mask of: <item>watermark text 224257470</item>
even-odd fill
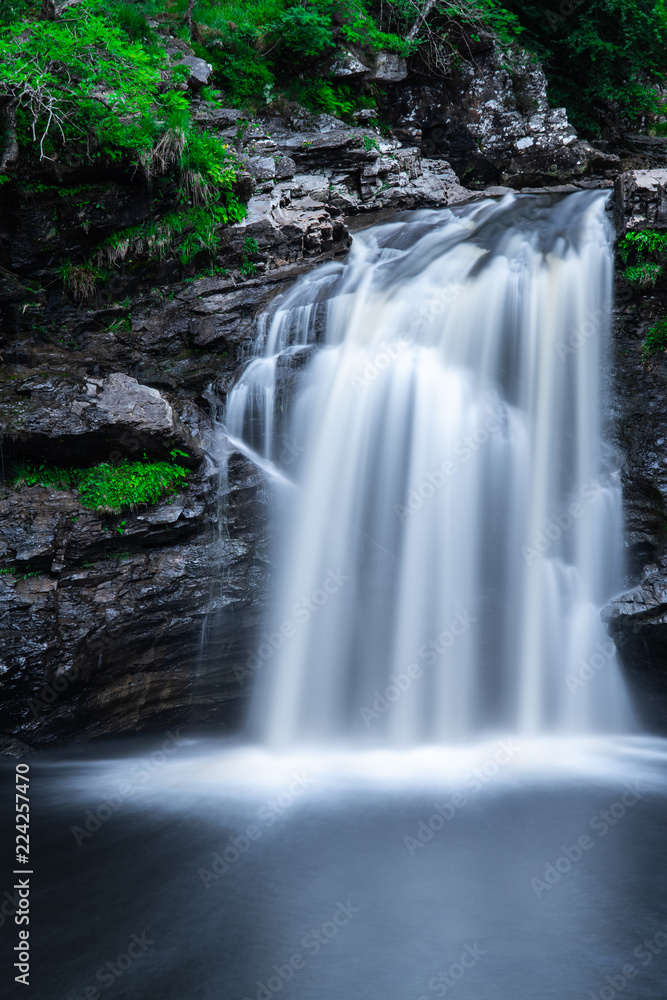
[[[17,764],[16,769],[16,834],[15,867],[14,874],[21,877],[14,886],[17,894],[18,902],[14,923],[19,927],[17,945],[13,948],[16,960],[14,966],[18,973],[15,977],[15,981],[29,986],[30,965],[29,924],[30,906],[29,902],[30,890],[30,851],[29,828],[30,823],[29,776],[29,764]]]

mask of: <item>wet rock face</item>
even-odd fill
[[[268,567],[265,530],[268,498],[259,474],[239,455],[231,458],[224,537],[220,533],[216,475],[199,473],[180,496],[117,518],[103,518],[80,507],[72,493],[29,487],[0,501],[3,530],[0,557],[7,571],[0,574],[0,733],[12,733],[30,746],[72,737],[85,738],[193,721],[233,725],[240,721],[248,688],[243,679],[245,660],[259,626]],[[212,641],[201,644],[204,631]]]
[[[0,404],[0,434],[7,439],[9,454],[18,453],[27,459],[42,460],[46,458],[53,464],[83,465],[108,460],[110,453],[117,457],[138,453],[161,459],[168,458],[172,449],[187,450],[192,465],[202,456],[201,441],[195,439],[168,401],[155,389],[138,383],[136,379],[122,373],[113,373],[106,378],[84,377],[75,378],[61,373],[47,374],[35,373],[30,376],[5,383]]]
[[[635,290],[628,285],[621,273],[623,264],[618,264],[611,383],[617,441],[625,457],[622,469],[628,582],[633,588],[604,609],[603,616],[618,647],[642,717],[652,728],[667,731],[667,452],[665,417],[667,410],[667,361],[662,351],[648,358],[641,352],[648,329],[667,314],[667,290],[661,280],[653,289]],[[667,182],[667,171],[661,169],[629,172],[617,179],[615,201],[618,235],[645,228],[666,228],[667,216],[663,219],[664,186]]]
[[[654,169],[652,170],[634,170],[623,173],[616,181],[616,200],[619,235],[623,235],[626,231],[640,230],[644,228],[664,228],[667,224],[667,169]]]
[[[654,731],[667,734],[667,561],[660,559],[657,563],[647,566],[637,587],[625,594],[603,611],[603,619],[608,623],[609,633],[616,643],[635,700],[638,717]]]

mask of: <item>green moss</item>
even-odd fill
[[[155,503],[163,497],[174,493],[183,485],[188,473],[185,468],[172,462],[130,462],[125,460],[117,464],[103,463],[85,469],[27,465],[16,468],[12,483],[16,487],[38,485],[54,489],[77,489],[80,505],[93,510],[114,513],[143,504]],[[184,452],[174,452],[186,456]]]
[[[17,134],[23,165],[33,169],[42,160],[106,165],[117,163],[153,182],[164,175],[177,183],[179,209],[168,214],[156,197],[150,223],[115,235],[105,243],[97,257],[83,262],[62,261],[60,271],[65,288],[76,302],[91,299],[102,275],[99,268],[119,263],[128,253],[160,258],[171,254],[185,266],[202,252],[213,258],[222,225],[241,221],[246,210],[233,193],[237,166],[235,151],[213,134],[202,130],[191,119],[189,94],[181,89],[180,81],[189,76],[189,68],[171,63],[164,48],[168,40],[149,27],[147,16],[165,16],[155,0],[128,3],[82,0],[54,21],[39,20],[20,3],[11,18],[0,24],[0,104],[15,105]],[[86,184],[63,193],[53,186],[34,182],[29,189],[35,194],[57,193],[60,197],[78,197],[82,210],[106,207]],[[57,236],[58,213],[54,210],[54,229],[47,239]]]

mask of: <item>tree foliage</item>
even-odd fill
[[[98,0],[84,0],[64,8],[57,20],[17,17],[0,27],[0,98],[7,114],[15,120],[18,141],[25,156],[70,162],[127,161],[148,176],[175,169],[188,193],[197,188],[203,200],[210,201],[222,191],[230,191],[235,175],[232,153],[216,138],[199,132],[191,125],[188,96],[177,85],[189,75],[188,67],[169,64],[163,45],[154,37],[141,7]]]
[[[646,127],[661,110],[663,98],[656,86],[664,80],[667,69],[667,16],[664,0],[561,0],[540,4],[527,0],[503,0],[505,6],[518,16],[525,29],[521,40],[543,60],[549,83],[549,96],[552,104],[566,106],[573,123],[587,133],[595,135],[604,129]]]

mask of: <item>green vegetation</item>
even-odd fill
[[[552,106],[564,105],[574,125],[590,136],[599,135],[603,128],[626,126],[642,129],[651,124],[651,118],[661,112],[664,100],[654,86],[664,81],[667,68],[667,13],[663,0],[565,0],[561,3],[549,0],[546,5],[528,0],[503,0],[504,6],[517,15],[524,29],[521,42],[543,61],[549,84],[549,95]]]
[[[340,51],[350,46],[370,57],[380,49],[414,57],[431,71],[451,73],[462,58],[471,59],[471,45],[493,37],[506,53],[508,68],[516,67],[516,42],[544,62],[552,105],[565,105],[575,125],[590,135],[599,135],[602,129],[623,124],[636,128],[654,124],[658,133],[667,129],[654,119],[662,113],[663,99],[657,88],[667,73],[667,13],[664,0],[548,0],[547,5],[528,0],[341,0],[200,0],[195,14],[203,29],[199,53],[214,64],[217,85],[224,89],[228,102],[254,109],[281,97],[344,117],[359,107],[374,107],[380,92],[377,87],[350,87],[331,78],[330,70]]]
[[[153,218],[143,224],[118,231],[108,238],[98,249],[94,259],[98,268],[117,266],[122,263],[130,263],[136,258],[161,260],[168,256],[177,256],[183,264],[187,264],[203,251],[213,259],[219,243],[221,227],[228,223],[241,221],[246,212],[232,193],[225,205],[207,205],[197,208],[185,208],[178,212],[168,212],[160,218]]]
[[[667,231],[659,231],[646,229],[638,232],[632,232],[625,235],[619,243],[619,255],[624,264],[628,265],[623,273],[626,280],[631,284],[638,287],[645,288],[654,286],[664,271],[664,265],[667,260]]]
[[[19,467],[14,472],[13,485],[17,487],[38,485],[54,489],[77,489],[79,502],[85,507],[100,512],[118,513],[127,508],[133,508],[140,504],[155,503],[163,497],[175,493],[188,474],[185,468],[173,462],[130,462],[125,460],[117,464],[103,463],[83,469],[27,465]],[[179,456],[187,457],[186,453],[175,450],[172,454],[172,458]],[[124,529],[124,521],[121,526],[121,535]]]
[[[373,107],[375,98],[331,79],[331,69],[341,51],[351,45],[368,53],[384,50],[405,56],[416,50],[419,42],[407,40],[403,31],[383,30],[379,4],[365,0],[204,0],[196,8],[197,21],[202,25],[204,41],[198,52],[214,65],[217,85],[224,89],[228,102],[253,108],[282,97],[331,114],[347,115],[358,107]]]
[[[102,275],[99,270],[87,265],[79,266],[74,266],[68,257],[58,268],[58,273],[66,289],[75,301],[82,302],[89,300],[94,295],[97,281]]]
[[[257,268],[251,258],[258,254],[259,248],[257,240],[251,237],[246,237],[244,243],[244,247],[242,259],[242,264],[240,270],[242,276],[249,277],[257,273]]]
[[[223,187],[230,177],[225,148],[209,136],[198,133],[191,127],[187,96],[176,86],[189,75],[188,67],[169,65],[163,46],[147,24],[146,15],[151,12],[151,1],[140,5],[110,3],[105,0],[84,0],[66,8],[57,20],[44,20],[26,15],[0,27],[0,94],[15,107],[18,139],[25,155],[38,155],[40,160],[74,159],[78,161],[127,161],[148,175],[164,173],[172,166],[178,166],[184,183]]]
[[[18,0],[13,4],[0,0],[0,103],[6,143],[9,125],[15,123],[23,171],[48,161],[75,167],[85,163],[108,167],[115,164],[149,181],[168,176],[176,182],[176,211],[168,211],[155,196],[151,221],[136,229],[115,234],[93,258],[83,263],[61,262],[60,274],[66,289],[74,300],[82,303],[93,296],[106,267],[126,260],[129,254],[161,258],[171,253],[186,265],[202,251],[211,259],[217,247],[220,227],[244,218],[245,208],[234,195],[236,157],[226,143],[195,126],[190,113],[190,97],[183,85],[191,70],[165,54],[166,39],[149,25],[149,17],[166,18],[162,6],[154,0],[132,3],[85,0],[62,6],[56,20],[42,19],[37,10]],[[49,189],[48,184],[31,184],[36,194]],[[90,206],[104,211],[103,202]],[[173,195],[164,205],[174,206]],[[65,193],[76,197],[78,188]]]
[[[646,356],[651,356],[667,349],[667,317],[663,319],[650,328],[645,338],[642,353]]]
[[[267,105],[291,107],[296,103],[347,118],[360,108],[374,109],[384,98],[381,83],[339,80],[335,69],[349,47],[369,65],[380,50],[412,59],[415,68],[450,77],[486,40],[494,39],[502,48],[520,100],[525,63],[519,45],[544,62],[552,104],[565,104],[574,124],[592,136],[621,126],[667,133],[667,124],[660,121],[665,104],[660,87],[667,75],[667,12],[664,0],[527,0],[200,0],[194,7],[186,0],[67,0],[54,8],[52,0],[42,0],[41,9],[26,0],[0,0],[0,145],[6,142],[15,121],[22,162],[55,161],[62,165],[89,163],[125,166],[149,180],[169,175],[177,181],[183,224],[164,218],[156,206],[156,230],[133,234],[151,254],[171,253],[187,264],[201,252],[212,256],[216,247],[215,229],[243,218],[243,208],[233,196],[235,157],[230,148],[194,123],[185,81],[190,73],[178,54],[167,55],[168,38],[178,34],[192,44],[195,52],[214,66],[214,89],[204,88],[204,99],[255,111]],[[66,278],[71,296],[82,301],[90,295],[90,273],[72,273]],[[241,122],[238,140],[248,122]]]

